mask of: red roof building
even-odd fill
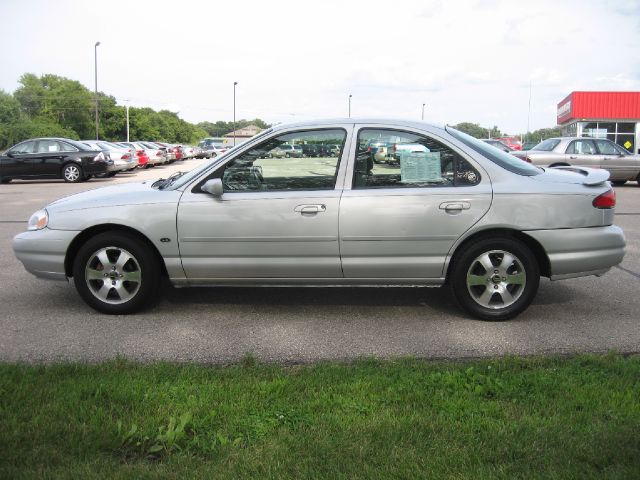
[[[557,106],[557,124],[562,127],[563,135],[583,137],[608,138],[630,151],[640,153],[640,92],[583,92],[575,91],[563,99]]]

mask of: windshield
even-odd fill
[[[542,173],[542,169],[534,166],[510,154],[496,148],[488,144],[469,135],[459,131],[447,125],[446,129],[450,134],[475,151],[496,164],[509,171],[520,175],[529,176],[537,175]]]
[[[547,139],[538,144],[531,148],[531,150],[544,151],[551,151],[560,143],[560,139]]]
[[[190,171],[182,175],[178,178],[170,185],[170,189],[177,189],[190,182],[215,165],[219,163],[220,160],[236,152],[240,146],[238,145],[217,156],[210,161],[204,163]],[[274,131],[270,128],[260,133],[241,145],[242,147],[249,146]]]

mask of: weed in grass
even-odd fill
[[[187,447],[190,441],[195,437],[195,433],[189,426],[192,418],[190,413],[188,412],[181,415],[178,420],[174,417],[170,417],[167,425],[158,427],[158,433],[153,438],[140,433],[136,424],[133,424],[129,430],[124,429],[122,422],[118,419],[117,426],[118,435],[120,439],[122,447],[126,450],[135,450],[140,456],[158,457],[162,455],[168,455],[177,451],[181,451]]]

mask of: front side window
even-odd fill
[[[458,154],[440,142],[425,136],[402,131],[375,129],[364,129],[359,132],[353,180],[353,189],[372,188],[408,188],[476,185],[480,179],[478,172]]]
[[[335,189],[339,160],[338,156],[331,154],[330,147],[323,150],[327,154],[315,156],[306,156],[301,145],[314,145],[328,147],[334,145],[343,146],[347,133],[341,129],[330,129],[290,133],[273,138],[249,150],[225,165],[222,177],[224,191],[279,191]]]
[[[28,141],[17,145],[10,150],[9,153],[16,154],[27,154],[34,153],[35,151],[36,142],[34,141]]]
[[[566,154],[575,154],[592,155],[596,153],[595,148],[591,140],[576,140],[571,143],[567,149]]]
[[[615,144],[611,142],[600,140],[596,140],[595,142],[600,153],[606,155],[617,155],[620,153],[619,152],[616,148]]]

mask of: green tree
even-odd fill
[[[494,138],[504,136],[504,135],[496,125],[491,128],[483,127],[476,123],[464,122],[454,125],[454,129],[455,128],[476,138]]]

